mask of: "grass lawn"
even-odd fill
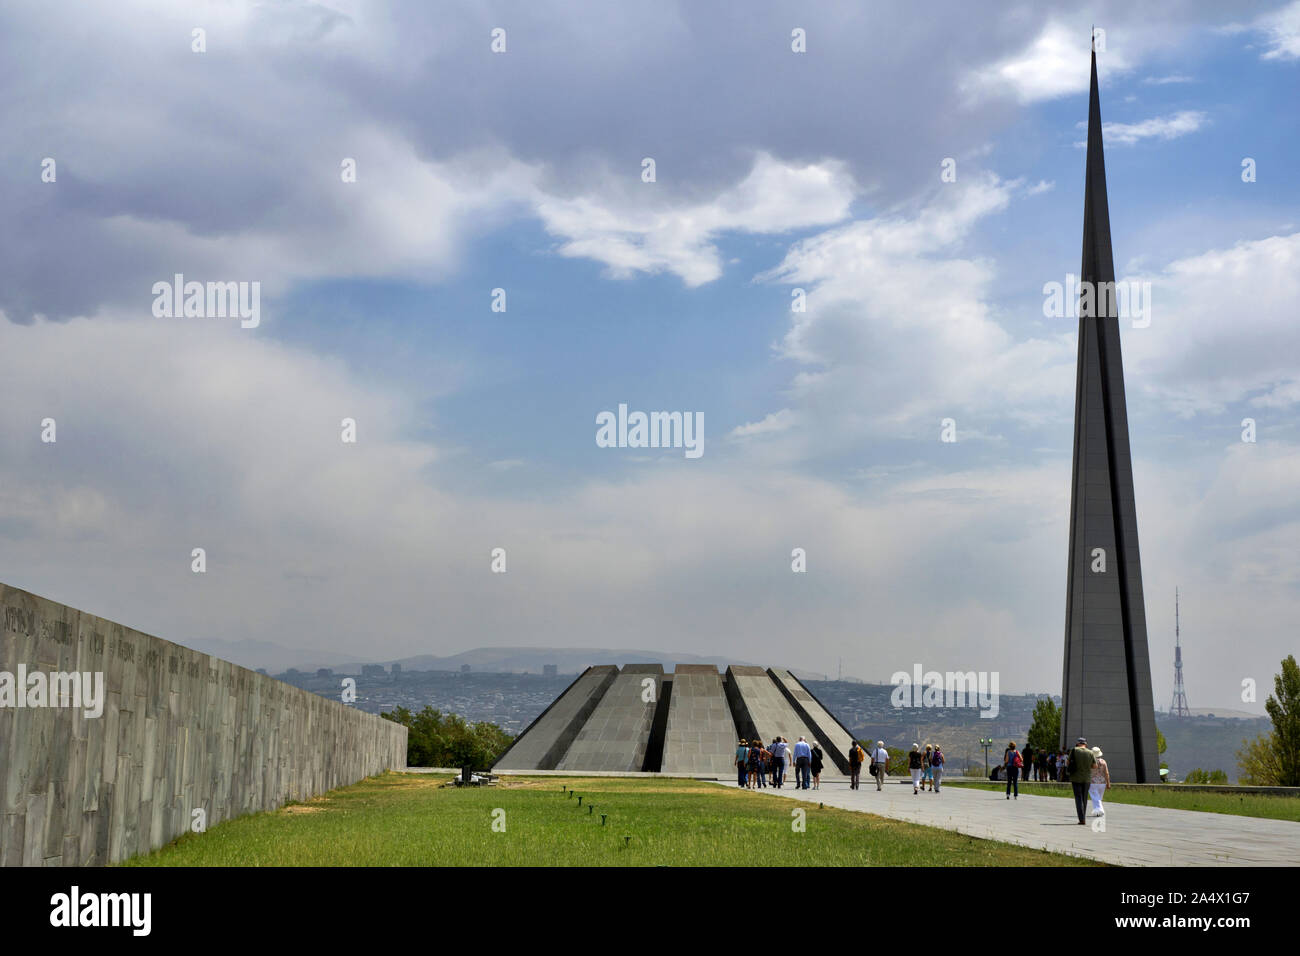
[[[666,779],[510,777],[494,788],[439,788],[450,776],[388,773],[301,803],[224,822],[201,834],[187,833],[155,853],[135,858],[122,865],[222,866],[637,865],[743,865],[1092,866],[1092,861],[964,836],[953,832],[739,790],[728,790],[708,782]],[[806,832],[792,832],[795,808],[806,809]],[[493,810],[504,810],[505,832],[493,831]],[[563,783],[583,796],[583,806],[560,791]]]
[[[1222,793],[1182,790],[1175,784],[1167,784],[1149,789],[1112,788],[1103,798],[1103,803],[1131,804],[1274,819],[1300,822],[1300,798],[1287,796]],[[1072,798],[1072,789],[1020,782],[1019,793]],[[1005,784],[982,781],[967,781],[960,779],[944,779],[943,785],[971,787],[1005,793]]]

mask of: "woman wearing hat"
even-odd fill
[[[1096,759],[1092,771],[1090,787],[1090,796],[1092,804],[1091,816],[1104,816],[1105,811],[1102,805],[1102,797],[1104,793],[1110,786],[1110,781],[1107,763],[1102,757],[1102,750],[1095,745],[1090,749]]]

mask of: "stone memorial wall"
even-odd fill
[[[116,862],[160,847],[187,831],[315,795],[406,764],[407,728],[224,661],[0,583],[0,862],[4,865],[92,865]]]

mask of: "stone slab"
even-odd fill
[[[635,771],[643,768],[663,672],[662,665],[626,664],[610,685],[555,769],[570,772],[601,771]]]
[[[493,771],[512,770],[552,770],[556,768],[618,674],[617,665],[599,665],[587,669],[537,718],[525,729],[493,766]]]
[[[725,775],[734,773],[734,760],[738,731],[725,694],[721,675],[713,665],[676,665],[673,675],[673,690],[670,698],[661,772],[701,774],[714,773]]]

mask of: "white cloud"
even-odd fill
[[[1268,49],[1260,56],[1264,60],[1292,60],[1300,58],[1300,0],[1296,0],[1282,9],[1266,15],[1255,21],[1254,28],[1265,33],[1268,39]]]
[[[804,366],[790,386],[795,403],[777,423],[802,422],[811,428],[792,429],[792,455],[812,454],[874,436],[937,440],[940,418],[957,416],[962,434],[972,438],[997,431],[975,419],[996,409],[996,416],[1040,420],[1072,396],[1074,356],[1069,334],[1017,342],[997,320],[989,302],[996,271],[988,260],[962,257],[957,251],[980,221],[1006,208],[1015,185],[985,175],[944,187],[917,213],[857,221],[796,243],[779,266],[760,278],[807,287],[807,312],[793,315],[779,354]]]
[[[1183,413],[1217,413],[1231,403],[1253,399],[1265,407],[1286,407],[1295,400],[1300,373],[1294,358],[1300,351],[1300,333],[1295,322],[1295,303],[1300,300],[1300,233],[1249,241],[1174,261],[1158,272],[1124,278],[1151,282],[1151,325],[1146,328],[1124,330],[1125,365],[1129,376],[1170,408]]]
[[[765,153],[758,154],[746,179],[705,201],[674,205],[670,185],[637,181],[635,187],[616,187],[570,199],[539,195],[534,206],[548,231],[563,238],[560,254],[603,261],[614,278],[625,278],[637,273],[672,272],[693,287],[711,281],[722,274],[720,255],[713,241],[724,232],[775,234],[836,222],[846,217],[856,189],[844,166],[837,162],[796,165],[784,163]]]
[[[1012,95],[1021,103],[1030,103],[1085,91],[1089,88],[1089,63],[1090,35],[1071,29],[1060,23],[1052,22],[1024,49],[969,74],[963,81],[963,89],[971,96]],[[1124,72],[1130,68],[1127,53],[1113,49],[1098,55],[1098,72]]]
[[[758,422],[748,423],[738,426],[732,430],[729,437],[740,439],[759,437],[779,433],[796,426],[798,419],[797,414],[790,409],[782,409],[766,416]]]
[[[1207,114],[1201,111],[1184,110],[1162,117],[1155,117],[1135,123],[1103,123],[1103,137],[1106,145],[1133,145],[1144,139],[1170,140],[1195,132],[1205,125]],[[1075,142],[1076,147],[1086,147],[1086,141]],[[1086,128],[1086,124],[1080,124],[1081,128]]]

